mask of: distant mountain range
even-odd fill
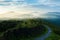
[[[24,14],[12,12],[9,12],[5,14],[0,14],[0,20],[6,20],[11,19],[15,19],[26,18],[24,19],[29,18],[36,18],[34,17],[38,18],[37,17],[46,19],[48,21],[54,23],[54,24],[59,26],[60,24],[60,12],[49,12],[45,13],[42,15],[41,16],[42,13],[34,13],[36,12],[32,13]]]
[[[57,19],[60,18],[60,12],[49,12],[44,15],[47,16],[48,19],[52,18],[55,19],[53,18]]]
[[[60,12],[49,12],[46,14],[45,15],[45,16],[49,17],[45,19],[50,22],[56,24],[54,25],[60,26]]]

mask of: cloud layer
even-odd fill
[[[12,17],[18,17],[19,18],[19,17],[40,17],[43,18],[47,16],[44,16],[47,12],[54,12],[54,11],[60,12],[59,10],[60,10],[60,0],[0,0],[0,14],[1,15],[0,18],[12,18]],[[13,11],[14,13],[11,14],[10,12]],[[7,12],[8,14],[6,14]],[[7,15],[9,15],[9,17]],[[17,15],[17,14],[19,14]],[[4,1],[4,2],[3,1]],[[8,13],[9,12],[9,13]],[[9,13],[10,13],[10,14]],[[19,16],[18,16],[19,15]]]

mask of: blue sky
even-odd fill
[[[26,1],[28,3],[29,1],[29,4],[33,4],[32,6],[40,9],[46,10],[59,11],[60,9],[60,0],[30,0]],[[36,4],[34,4],[34,3],[35,3]]]
[[[43,16],[46,17],[46,16],[43,15],[46,14],[47,12],[60,12],[60,0],[0,0],[0,14],[2,14],[2,15],[0,15],[0,17],[4,16],[4,17],[7,17],[6,15],[10,15],[10,16],[8,16],[8,17],[11,17],[11,14],[6,14],[6,13],[9,13],[10,12],[11,13],[12,10],[15,14],[12,14],[12,16],[14,16],[15,17],[15,15],[17,15],[16,17],[19,16],[16,14],[17,12],[19,15],[24,15],[24,14],[31,15],[31,16],[33,15],[34,17],[43,17]],[[16,12],[16,13],[15,12]],[[5,13],[5,14],[4,13]],[[19,14],[20,13],[20,14]],[[3,15],[4,14],[4,15]]]
[[[21,6],[21,4],[24,5],[30,6],[29,5],[33,7],[34,8],[45,10],[54,11],[59,11],[60,9],[60,0],[0,0],[1,1],[9,1],[7,2],[16,1],[21,1],[16,3],[17,4]],[[0,3],[0,6],[3,6],[6,5],[4,6],[8,5],[6,6],[11,5],[7,3],[5,4],[4,4]]]

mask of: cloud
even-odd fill
[[[32,5],[44,5],[52,7],[59,6],[60,6],[60,0],[5,0],[6,1],[5,2],[1,2],[0,3],[0,5],[20,5],[24,4],[25,6],[25,4]],[[4,0],[1,0],[0,1],[4,1]],[[10,1],[10,2],[6,2],[7,1],[9,1]],[[13,1],[12,3],[11,1]]]
[[[3,20],[7,19],[20,18],[32,18],[35,17],[33,18],[37,17],[41,17],[41,15],[43,19],[43,16],[42,16],[46,11],[33,7],[33,6],[26,3],[24,3],[17,6],[17,5],[4,6],[0,6],[0,19],[5,19]]]
[[[52,7],[55,6],[60,6],[60,0],[38,0],[39,3],[43,5],[52,6]]]
[[[14,1],[25,1],[23,0],[0,0],[1,1],[9,2]]]
[[[0,14],[1,15],[0,18],[22,18],[23,17],[23,18],[28,18],[31,17],[32,18],[32,17],[40,17],[40,18],[45,18],[45,17],[48,17],[48,16],[44,16],[46,14],[46,12],[49,12],[49,11],[54,11],[59,9],[60,10],[59,8],[60,8],[60,4],[58,4],[59,2],[55,0],[55,1],[54,0],[13,0],[13,2],[0,2]],[[19,2],[16,2],[16,1],[19,1]],[[11,13],[13,11],[13,13]],[[59,6],[59,8],[58,7]],[[50,16],[49,16],[50,17]],[[55,16],[54,17],[55,17]]]

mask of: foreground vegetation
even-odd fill
[[[32,39],[39,36],[43,35],[47,30],[46,27],[45,27],[40,23],[43,22],[39,19],[27,19],[25,20],[6,20],[8,21],[4,20],[6,21],[1,21],[0,24],[3,24],[1,25],[0,26],[1,26],[0,29],[0,38],[1,36],[0,40],[6,40],[4,39],[9,40],[21,40],[22,39],[23,40],[28,39]]]
[[[47,30],[46,27],[44,27],[44,25],[50,26],[49,27],[51,28],[52,32],[50,36],[46,40],[60,40],[60,27],[58,27],[54,25],[51,23],[43,19],[37,18],[37,19],[25,19],[25,20],[3,20],[3,21],[0,21],[0,40],[5,40],[6,39],[6,40],[25,40],[25,39],[28,40],[29,39],[29,40],[33,40],[33,38],[39,37],[38,36],[40,36],[47,32]],[[28,38],[28,39],[27,38]]]
[[[60,35],[55,34],[57,33],[52,32],[49,37],[44,40],[60,40]]]

